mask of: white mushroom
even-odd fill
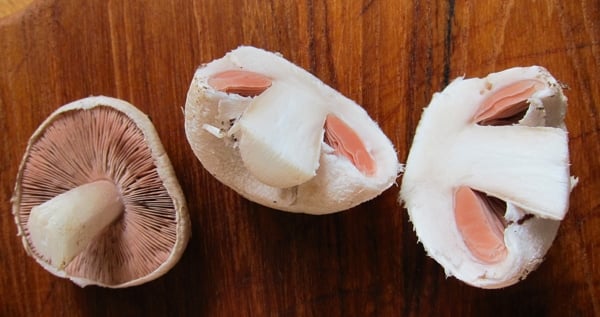
[[[26,251],[50,273],[68,278],[80,286],[93,285],[115,288],[126,287],[145,283],[166,273],[180,258],[190,237],[190,225],[184,196],[157,133],[148,117],[132,105],[122,100],[101,96],[81,99],[61,107],[48,117],[31,137],[20,167],[12,200],[14,217]]]
[[[393,184],[401,168],[393,145],[365,110],[309,73],[276,54],[252,47],[240,47],[223,57],[199,68],[195,74],[189,90],[185,108],[185,123],[187,138],[195,154],[206,169],[219,180],[250,200],[276,209],[314,214],[323,214],[344,210],[375,197]]]
[[[475,286],[485,288],[499,288],[516,283],[539,265],[555,237],[560,223],[567,211],[570,192],[576,181],[570,177],[567,132],[564,123],[566,100],[559,83],[542,67],[514,68],[492,74],[482,79],[456,79],[441,92],[434,94],[419,123],[407,162],[400,193],[420,241],[429,255],[443,266],[447,274]]]

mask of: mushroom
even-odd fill
[[[188,140],[195,154],[206,170],[220,181],[251,201],[279,210],[312,214],[324,214],[345,210],[377,196],[393,184],[401,169],[392,143],[363,108],[322,82],[314,76],[285,59],[279,54],[248,46],[242,46],[199,68],[196,72],[189,89],[185,107],[185,127]]]
[[[568,209],[570,192],[577,180],[570,176],[567,131],[564,122],[567,103],[560,84],[541,66],[512,68],[480,78],[465,79],[457,78],[440,93],[436,93],[422,115],[407,160],[400,193],[418,237],[428,254],[443,266],[447,275],[455,277],[473,286],[484,288],[499,288],[511,285],[523,279],[540,264],[555,238],[560,223]]]
[[[132,105],[119,99],[98,96],[85,98],[60,107],[44,121],[30,139],[18,173],[12,202],[15,221],[25,249],[44,268],[56,276],[68,278],[82,287],[90,284],[113,288],[127,287],[141,284],[157,278],[172,268],[182,255],[190,235],[190,226],[185,199],[170,162],[151,121],[146,115]]]

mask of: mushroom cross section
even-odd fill
[[[26,251],[46,269],[57,276],[69,278],[81,287],[91,284],[112,288],[127,287],[144,283],[164,274],[178,261],[189,239],[190,224],[184,197],[167,155],[149,118],[134,106],[120,99],[98,96],[81,99],[59,108],[44,121],[31,138],[21,164],[12,201],[15,220]]]
[[[567,132],[564,126],[566,99],[558,82],[541,66],[513,68],[483,78],[456,79],[441,92],[434,95],[430,104],[424,111],[417,128],[405,169],[400,197],[406,206],[420,241],[428,253],[444,267],[447,273],[477,287],[494,288],[515,284],[539,264],[554,238],[559,223],[567,212],[570,192],[575,181],[570,176]]]
[[[401,168],[391,142],[365,110],[306,71],[286,60],[281,55],[252,47],[244,46],[230,52],[223,57],[204,65],[198,69],[190,86],[186,103],[186,134],[194,152],[206,169],[222,182],[251,200],[273,208],[288,211],[321,214],[344,210],[376,196],[393,184]]]

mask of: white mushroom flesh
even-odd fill
[[[539,265],[554,239],[560,220],[566,215],[572,182],[569,172],[568,138],[564,123],[566,100],[560,85],[543,67],[515,68],[492,74],[482,79],[456,79],[440,93],[436,93],[423,114],[417,129],[407,162],[400,197],[407,208],[417,234],[427,253],[442,265],[448,275],[452,275],[472,285],[484,288],[498,288],[516,283]]]
[[[105,180],[101,180],[79,186],[61,194],[37,206],[32,208],[27,224],[32,242],[39,254],[60,271],[76,256],[84,250],[95,237],[107,228],[123,211],[120,193],[114,183]]]
[[[289,83],[282,80],[274,82],[266,91],[254,97],[238,123],[241,134],[239,143],[240,155],[247,169],[260,181],[271,186],[281,188],[292,187],[303,183],[314,177],[319,166],[320,147],[323,140],[325,118],[327,111],[327,107],[320,103],[318,92],[300,82]]]

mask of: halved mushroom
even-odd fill
[[[365,110],[309,73],[276,54],[252,47],[240,47],[223,57],[199,68],[195,74],[189,90],[185,108],[185,123],[187,138],[195,154],[206,169],[219,180],[250,200],[278,210],[316,214],[322,214],[345,210],[375,197],[392,185],[401,169],[393,145]]]
[[[498,288],[511,285],[524,278],[541,263],[556,235],[560,222],[567,212],[570,192],[577,180],[570,177],[568,139],[564,121],[567,103],[560,84],[543,67],[533,66],[522,68],[513,68],[482,78],[466,79],[458,78],[440,93],[436,93],[423,114],[417,129],[407,162],[400,193],[420,241],[429,255],[442,265],[449,276],[455,276],[466,283],[483,288]]]
[[[164,275],[179,259],[190,237],[190,225],[184,196],[154,126],[146,115],[129,103],[118,99],[100,96],[86,98],[70,103],[58,109],[45,120],[30,139],[18,173],[12,203],[15,220],[26,251],[47,270],[55,275],[68,278],[80,286],[95,285],[114,288],[127,287],[144,283]]]

